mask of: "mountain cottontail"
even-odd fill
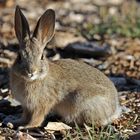
[[[31,37],[28,23],[25,17],[17,5],[15,13],[15,30],[19,43],[19,51],[17,59],[12,67],[10,75],[11,79],[10,80],[12,93],[16,100],[20,102],[23,108],[23,114],[21,119],[12,122],[16,126],[36,127],[41,125],[45,117],[49,112],[53,111],[57,113],[68,123],[78,122],[76,124],[91,123],[101,125],[105,125],[110,122],[119,117],[121,112],[118,99],[118,94],[113,84],[103,73],[96,69],[82,62],[69,59],[63,59],[55,61],[51,61],[43,56],[43,51],[46,45],[52,38],[54,34],[55,22],[55,13],[53,10],[49,9],[41,16]]]

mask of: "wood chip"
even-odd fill
[[[26,133],[24,133],[20,131],[16,134],[16,138],[19,140],[36,140],[38,139],[34,138],[30,135]]]

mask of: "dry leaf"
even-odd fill
[[[69,130],[73,128],[61,122],[49,122],[45,128],[45,130],[54,131],[56,131]]]

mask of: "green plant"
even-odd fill
[[[102,37],[105,37],[106,35],[111,36],[127,37],[137,38],[140,37],[140,15],[137,13],[140,11],[140,7],[135,3],[137,2],[132,2],[128,4],[127,3],[127,7],[121,6],[119,10],[121,12],[117,12],[116,15],[109,15],[109,12],[107,12],[107,8],[102,7],[101,9],[100,7],[99,16],[101,21],[100,23],[95,25],[92,23],[87,23],[85,27],[84,28],[84,36],[85,36],[89,39],[90,39],[94,38],[94,34],[95,36],[96,34]],[[103,10],[104,9],[106,10]]]
[[[114,126],[110,125],[109,125],[105,127],[97,128],[93,126],[87,126],[86,124],[84,128],[81,128],[76,125],[77,126],[73,129],[71,130],[73,131],[69,131],[63,139],[64,140],[125,140],[128,138],[126,137],[122,137],[120,133],[118,133],[120,132],[116,130]]]

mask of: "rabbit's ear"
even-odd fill
[[[37,23],[36,27],[33,34],[33,38],[36,38],[39,42],[41,45],[45,46],[46,44],[47,43],[51,40],[54,34],[55,24],[55,14],[54,10],[50,9],[48,9],[40,18]]]
[[[20,6],[16,6],[15,17],[15,32],[18,39],[20,43],[24,42],[30,38],[30,32],[28,23],[25,17],[21,11],[19,7]]]

